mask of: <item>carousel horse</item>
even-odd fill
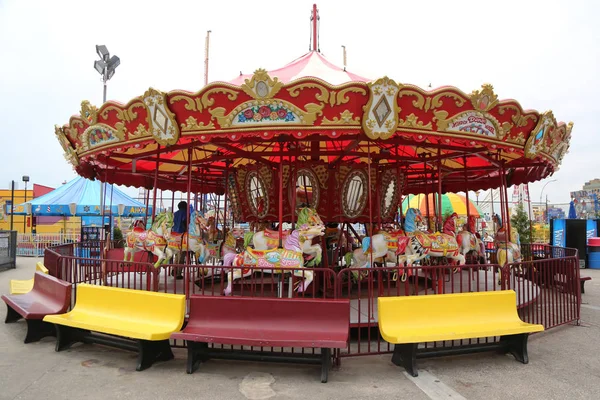
[[[353,252],[348,252],[344,257],[347,266],[352,265],[359,268],[372,267],[371,260],[375,261],[380,259],[384,263],[388,261],[398,265],[398,256],[404,253],[407,245],[410,240],[402,230],[389,232],[381,231],[371,237],[365,237],[362,241],[362,247],[354,250]]]
[[[494,241],[496,249],[496,261],[501,267],[514,262],[521,262],[521,254],[519,236],[517,230],[513,227],[509,235],[505,226],[503,226],[501,218],[497,213],[493,217],[493,222],[498,226],[495,234]],[[499,270],[498,282],[501,283],[501,273]],[[515,242],[511,241],[515,239]]]
[[[139,250],[148,251],[159,257],[153,266],[158,269],[168,259],[166,251],[167,243],[167,239],[170,235],[170,231],[173,226],[173,215],[163,211],[156,216],[149,231],[147,231],[137,225],[127,234],[126,241],[127,245],[124,250],[124,262],[134,262],[135,253]]]
[[[319,236],[323,234],[322,230],[325,226],[311,226],[304,224],[297,230],[292,231],[286,238],[283,249],[278,248],[263,250],[258,250],[248,247],[244,253],[236,255],[232,262],[232,266],[237,267],[249,267],[230,269],[227,274],[228,284],[224,291],[224,295],[231,295],[232,291],[233,282],[238,279],[249,276],[254,272],[252,267],[259,268],[275,268],[270,272],[274,274],[286,272],[276,268],[295,268],[293,271],[294,276],[301,277],[305,279],[298,285],[297,292],[304,292],[313,280],[313,272],[309,269],[305,269],[302,248],[302,243],[303,237],[307,240],[312,237]],[[264,273],[268,273],[271,271],[265,270],[260,271]]]
[[[243,252],[243,248],[240,243],[244,236],[245,231],[241,228],[233,228],[232,230],[228,231],[225,240],[222,244],[219,252],[223,262],[223,267],[228,267],[232,265],[234,259],[239,253]],[[205,268],[198,270],[201,277],[200,279],[210,277],[214,275],[217,276],[221,274],[222,268]]]
[[[190,222],[188,226],[188,232],[183,234],[171,232],[168,237],[167,254],[167,258],[177,262],[179,253],[183,251],[186,252],[190,251],[194,253],[197,263],[201,264],[204,263],[209,254],[208,250],[204,241],[202,238],[203,232],[208,229],[208,225],[207,221],[198,210],[191,213]]]
[[[312,245],[312,238],[324,235],[325,226],[315,209],[309,208],[301,208],[298,213],[297,224],[300,228],[300,242],[302,251],[307,257],[309,261],[306,266],[316,266],[321,262],[322,256],[322,247],[318,244]],[[251,241],[255,250],[267,250],[277,248],[279,244],[279,231],[265,229],[254,233],[247,233],[244,238],[244,247],[248,247]],[[313,230],[313,226],[320,233],[317,235],[306,236],[303,231]],[[291,233],[290,231],[283,231],[282,242],[285,242]]]
[[[476,235],[467,230],[462,230],[457,233],[456,228],[455,221],[458,217],[457,213],[453,213],[446,220],[443,227],[443,233],[455,236],[458,244],[460,253],[466,257],[469,253],[473,252],[476,256],[478,260],[485,254],[485,250],[482,251],[483,242],[478,239]],[[474,230],[474,225],[470,227]]]
[[[215,210],[210,210],[205,213],[205,218],[207,218],[208,228],[208,232],[207,241],[215,243],[222,238],[222,231],[217,228],[216,223]]]
[[[405,257],[411,257],[411,262],[418,261],[427,257],[449,258],[461,265],[465,264],[465,257],[460,253],[458,244],[455,237],[448,234],[437,232],[432,234],[416,230],[418,222],[422,221],[422,216],[420,210],[412,208],[406,211],[404,230],[410,238],[410,243],[406,248]],[[455,223],[455,216],[451,215],[447,219],[444,224]]]

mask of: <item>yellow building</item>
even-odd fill
[[[79,217],[36,217],[20,215],[13,215],[13,229],[21,233],[72,233],[76,234],[81,232],[81,222]],[[10,230],[11,222],[10,208],[11,200],[11,189],[0,189],[0,230]],[[18,205],[22,204],[26,201],[39,197],[53,190],[53,188],[37,184],[33,184],[33,188],[26,191],[22,189],[14,190],[14,204]],[[14,212],[20,212],[25,211],[21,208],[17,207]]]

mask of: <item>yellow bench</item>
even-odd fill
[[[410,296],[400,297],[378,297],[378,320],[380,332],[383,338],[390,343],[395,344],[392,362],[398,366],[402,366],[413,376],[418,376],[416,364],[418,343],[492,337],[501,337],[499,342],[480,344],[455,348],[435,348],[419,350],[418,358],[492,350],[499,350],[512,353],[519,362],[528,363],[527,342],[529,333],[544,331],[543,326],[526,323],[519,318],[516,308],[516,293],[511,290],[473,293]]]
[[[184,322],[185,310],[185,296],[152,292],[91,285],[87,284],[78,284],[75,307],[69,313],[45,316],[43,321],[55,324],[57,333],[56,351],[64,350],[76,342],[103,344],[138,352],[137,370],[140,371],[149,367],[156,361],[166,361],[173,358],[169,338],[172,333],[180,330]],[[90,331],[106,334],[101,336]]]
[[[27,280],[10,280],[10,294],[24,294],[29,292],[32,290],[34,283],[34,278]],[[48,269],[44,266],[42,262],[36,262],[36,270],[45,274],[49,273]]]

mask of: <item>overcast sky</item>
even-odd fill
[[[204,70],[204,41],[207,30],[211,29],[209,80],[231,80],[241,72],[250,73],[258,68],[275,69],[304,54],[309,48],[309,18],[313,0],[251,2],[247,1],[50,1],[0,0],[0,137],[2,144],[0,171],[0,188],[26,174],[36,183],[54,186],[75,176],[54,134],[54,125],[67,123],[71,114],[78,114],[81,101],[85,99],[100,107],[102,99],[101,77],[93,68],[96,44],[105,44],[111,53],[120,56],[121,64],[108,86],[108,97],[125,103],[151,86],[163,91],[178,89],[196,91],[202,87]],[[525,109],[552,110],[559,121],[574,121],[570,152],[564,157],[562,168],[550,179],[558,179],[543,190],[551,202],[569,202],[569,191],[580,189],[584,182],[600,176],[600,138],[593,120],[600,117],[598,69],[600,57],[600,6],[593,0],[517,1],[424,0],[418,1],[322,1],[318,3],[321,20],[320,47],[323,54],[338,65],[342,64],[342,44],[348,49],[348,70],[375,79],[386,74],[399,82],[427,86],[453,85],[468,93],[486,83],[492,83],[499,98],[516,98]],[[538,202],[543,181],[529,185],[533,200]]]

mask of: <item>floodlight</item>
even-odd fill
[[[113,69],[108,69],[107,72],[106,79],[109,80],[111,79],[115,72],[115,70]]]
[[[96,49],[97,53],[100,57],[102,59],[107,62],[110,56],[109,52],[106,46],[104,45],[96,45]]]
[[[120,64],[120,60],[118,56],[114,55],[116,56],[112,56],[108,61],[108,68],[113,70],[117,68]]]
[[[104,72],[104,68],[106,67],[106,63],[104,61],[100,60],[96,60],[94,64],[94,68],[99,72],[97,73],[103,74]]]

